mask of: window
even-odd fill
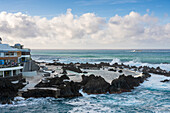
[[[5,56],[9,56],[10,54],[9,53],[5,53]]]
[[[30,55],[30,52],[22,52],[22,55]]]
[[[14,52],[7,52],[6,51],[5,56],[14,56]]]

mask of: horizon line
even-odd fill
[[[30,49],[33,50],[170,50],[170,47],[169,49],[165,49],[159,48],[161,49],[151,49],[147,48],[149,49]]]

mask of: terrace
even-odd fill
[[[19,64],[13,60],[0,60],[0,68],[4,68],[15,67],[19,66]]]
[[[15,64],[10,64],[4,65],[0,65],[0,68],[5,68],[16,67],[20,65],[17,63]]]

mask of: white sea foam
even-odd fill
[[[169,79],[169,77],[166,77],[161,75],[151,74],[151,77],[147,80],[149,81],[145,81],[142,85],[141,83],[141,86],[149,89],[158,90],[170,91],[170,86],[169,88],[170,83],[168,82],[159,82],[166,79]]]
[[[106,112],[115,112],[115,109],[110,109],[112,108],[103,105],[102,102],[96,102],[96,100],[91,98],[79,98],[78,101],[73,99],[73,100],[68,101],[70,102],[65,102],[70,105],[75,106],[74,108],[68,111],[68,112],[73,113],[77,112],[80,113],[80,112],[83,113],[91,113]]]
[[[116,58],[115,58],[111,61],[110,65],[114,64],[115,63],[121,63],[120,59]]]
[[[81,88],[79,91],[79,94],[80,92],[83,96],[84,97],[96,97],[96,95],[90,94],[90,95],[86,93],[83,92]]]
[[[135,66],[139,67],[140,66],[145,66],[154,67],[155,68],[159,66],[160,68],[165,70],[170,71],[170,64],[161,64],[163,63],[159,64],[155,64],[145,63],[140,62],[139,59],[136,59],[131,61],[125,62],[121,62],[121,60],[117,58],[115,58],[115,60],[114,58],[110,64],[111,64],[111,65],[115,63],[120,63],[118,64],[124,63],[126,65]]]
[[[14,101],[22,101],[26,99],[22,97],[21,97],[16,97],[15,96]]]

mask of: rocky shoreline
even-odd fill
[[[67,64],[56,62],[52,63],[46,63],[46,65],[61,66],[62,66],[68,70],[74,71],[80,73],[81,73],[83,72],[79,69],[99,69],[107,66],[108,67],[112,67],[122,69],[127,69],[135,71],[144,72],[146,72],[156,74],[163,75],[169,77],[170,75],[170,71],[168,71],[164,70],[159,67],[156,68],[147,66],[138,66],[140,67],[134,66],[126,65],[122,63],[121,64],[115,63],[111,65],[112,64],[102,62],[98,64],[82,63],[71,63]],[[112,71],[117,71],[115,70],[109,70]]]
[[[26,84],[26,80],[21,76],[23,75],[18,75],[18,76],[10,78],[11,77],[5,78],[0,78],[0,103],[2,104],[6,104],[7,102],[9,105],[14,98],[15,97],[17,96],[19,89],[23,88]]]
[[[47,80],[48,82],[43,83],[42,81],[35,86],[35,89],[29,90],[28,91],[23,93],[22,95],[24,98],[35,97],[35,98],[40,97],[51,97],[66,98],[82,96],[81,92],[80,94],[78,90],[82,89],[84,93],[91,94],[100,94],[113,93],[117,93],[128,92],[141,84],[139,83],[143,83],[149,76],[150,78],[150,74],[145,74],[141,77],[139,77],[135,78],[130,75],[128,76],[122,75],[118,78],[112,81],[112,83],[110,84],[104,80],[105,79],[100,76],[97,76],[93,75],[87,76],[83,75],[82,77],[82,81],[81,82],[77,82],[69,81],[69,77],[66,75],[64,75],[60,77],[48,78]],[[50,93],[53,91],[48,89],[51,89],[49,88],[59,89],[59,92],[57,96],[56,97],[56,93]],[[42,89],[44,91],[40,91],[42,90],[37,88],[47,88],[46,90]]]
[[[50,76],[50,73],[45,73],[42,80],[33,88],[28,89],[27,91],[21,92],[20,93],[22,97],[26,98],[35,97],[35,98],[44,97],[66,98],[69,98],[81,96],[83,95],[78,91],[82,90],[84,93],[91,94],[102,94],[111,93],[109,94],[116,93],[129,92],[142,83],[149,77],[152,76],[148,73],[152,73],[166,76],[170,77],[170,72],[160,69],[160,67],[155,68],[151,67],[143,66],[138,67],[121,64],[116,63],[111,65],[109,63],[105,63],[101,62],[100,64],[78,63],[74,63],[66,64],[57,62],[51,63],[44,63],[47,65],[45,66],[41,66],[39,62],[35,62],[36,66],[38,66],[39,71],[45,71],[42,69],[47,69],[47,67],[46,66],[61,66],[62,72],[62,76]],[[22,89],[26,84],[26,80],[22,78],[22,75],[15,84],[13,81],[15,80],[1,79],[0,80],[0,102],[1,104],[10,103],[18,94],[19,89]],[[85,69],[94,69],[99,70],[107,67],[108,71],[118,72],[120,76],[118,78],[114,79],[109,83],[102,77],[98,75],[98,76],[91,74],[88,76],[83,74],[89,73],[85,71],[82,70]],[[68,75],[67,76],[67,71],[71,71],[82,74],[81,77],[82,80],[79,82],[72,81]],[[123,73],[124,69],[126,69],[141,72],[142,74],[141,76],[133,77],[135,76],[129,75],[124,75]],[[51,69],[52,73],[56,71]]]

